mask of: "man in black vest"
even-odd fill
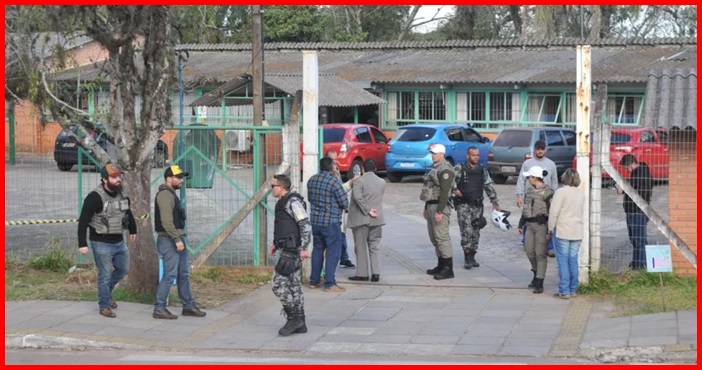
[[[469,269],[480,266],[475,259],[479,243],[480,229],[486,225],[486,220],[483,216],[483,191],[486,193],[495,210],[500,211],[496,192],[493,187],[491,178],[487,169],[479,164],[479,149],[472,145],[467,152],[467,163],[455,166],[455,182],[456,188],[453,193],[455,197],[454,201],[456,208],[461,235],[461,243],[465,259],[464,268]]]
[[[174,190],[181,189],[184,180],[189,174],[175,164],[166,169],[164,176],[166,182],[161,185],[155,199],[155,229],[158,235],[156,246],[163,263],[163,274],[157,289],[155,306],[152,317],[159,319],[177,319],[178,317],[167,310],[167,300],[172,283],[176,278],[179,298],[183,306],[182,312],[183,316],[203,317],[207,314],[197,307],[191,293],[190,284],[190,274],[188,260],[188,252],[185,247],[185,223],[186,217],[185,212]]]
[[[311,238],[312,229],[303,198],[296,192],[291,192],[291,182],[287,175],[274,175],[271,186],[272,195],[279,199],[276,204],[275,209],[274,234],[273,241],[269,248],[269,255],[274,256],[277,250],[281,251],[280,256],[275,268],[272,283],[272,290],[282,303],[287,319],[286,323],[279,331],[279,335],[286,336],[296,333],[307,333],[307,328],[305,323],[304,304],[301,279],[301,261],[309,257],[308,248]]]

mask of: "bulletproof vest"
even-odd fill
[[[277,201],[275,208],[274,231],[274,241],[285,239],[292,236],[299,244],[300,234],[299,225],[293,216],[288,213],[286,209],[290,208],[288,204],[291,200],[292,197],[298,198],[306,208],[303,197],[296,193],[289,193]]]
[[[549,186],[544,184],[543,186],[537,189],[532,187],[528,189],[525,198],[523,213],[523,217],[528,218],[535,217],[541,215],[549,216],[549,205],[546,200],[547,198],[552,197],[554,192]]]
[[[440,186],[439,174],[444,171],[447,170],[455,174],[454,169],[444,158],[440,162],[434,163],[431,170],[424,177],[423,187],[420,196],[420,200],[425,202],[432,201],[438,201],[440,196]],[[450,188],[446,191],[451,192]]]
[[[102,184],[92,190],[100,195],[103,206],[102,211],[93,215],[89,224],[94,228],[97,234],[107,235],[122,234],[124,229],[123,220],[126,216],[126,211],[129,210],[129,200],[120,191],[113,197],[106,192]]]
[[[460,201],[483,201],[483,185],[485,180],[484,175],[485,175],[483,167],[479,165],[474,168],[472,168],[466,164],[461,165],[461,179],[457,186],[458,190],[463,194],[462,198],[456,198]]]
[[[159,191],[156,196],[156,198],[161,191],[167,191],[171,192],[174,198],[175,204],[173,208],[173,212],[172,216],[175,228],[178,229],[184,229],[186,217],[185,212],[181,205],[180,199],[176,195],[174,190],[169,188],[164,188]],[[158,202],[155,202],[155,230],[158,232],[165,232],[162,222],[161,217],[161,212],[158,205]]]

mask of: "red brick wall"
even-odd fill
[[[672,144],[669,151],[670,159],[669,186],[669,223],[672,229],[677,233],[693,252],[697,255],[697,155],[695,142],[688,144]],[[674,273],[684,275],[696,275],[697,271],[685,258],[677,248],[671,245]]]

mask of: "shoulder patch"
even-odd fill
[[[442,176],[442,177],[444,180],[448,180],[449,178],[449,174],[445,172],[444,172]]]

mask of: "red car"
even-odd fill
[[[363,161],[367,159],[372,159],[375,161],[377,170],[382,171],[386,170],[385,157],[389,141],[383,132],[374,126],[366,124],[342,123],[330,123],[321,125],[323,132],[323,149],[321,155],[332,149],[338,153],[337,160],[340,171],[347,179],[352,178],[357,174],[361,175],[361,169]],[[300,146],[302,154],[302,142]]]
[[[629,178],[629,173],[622,168],[619,164],[622,157],[626,154],[630,154],[634,155],[639,163],[646,163],[649,167],[651,175],[654,179],[668,179],[669,169],[668,138],[668,130],[661,128],[649,128],[638,127],[634,128],[615,128],[611,129],[610,143],[610,160],[613,165],[625,178]],[[573,168],[577,168],[577,156],[573,161]],[[603,171],[602,178],[609,178],[609,175]],[[592,151],[590,154],[590,161],[592,164]]]

